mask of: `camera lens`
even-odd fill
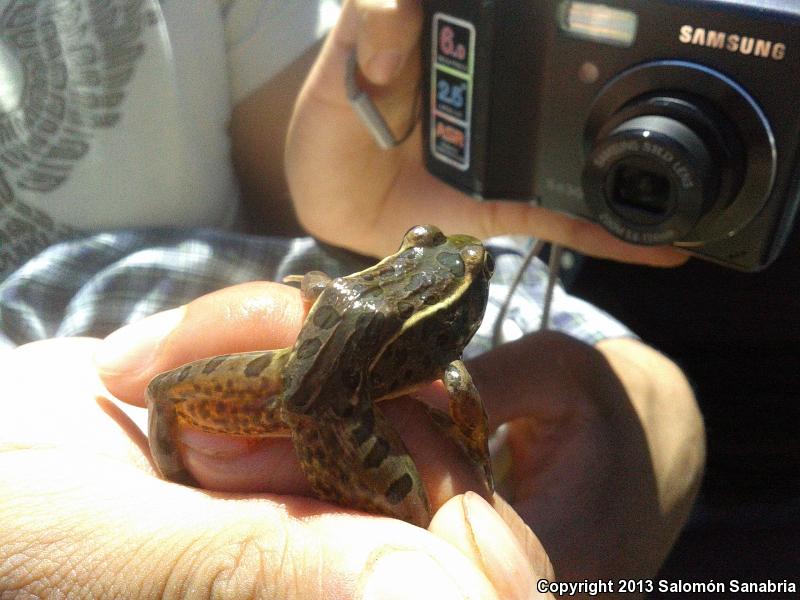
[[[662,115],[645,115],[624,120],[594,145],[584,170],[583,182],[586,198],[600,222],[618,236],[640,244],[657,244],[668,243],[685,236],[713,203],[719,186],[719,174],[714,167],[709,146],[697,132],[677,119]]]
[[[668,215],[672,207],[671,196],[671,184],[668,176],[650,169],[627,164],[623,164],[616,167],[609,177],[609,188],[606,196],[614,203],[625,210],[634,210],[639,212],[644,216],[663,219]]]
[[[762,110],[743,88],[734,81],[709,68],[683,61],[666,60],[639,64],[619,74],[604,85],[589,111],[584,132],[585,156],[582,175],[583,200],[590,216],[618,237],[637,244],[668,244],[695,247],[729,239],[750,223],[767,203],[775,179],[776,153],[774,136]]]

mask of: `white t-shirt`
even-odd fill
[[[238,194],[230,158],[227,128],[232,106],[278,73],[324,34],[335,18],[338,2],[331,0],[126,0],[56,2],[52,0],[0,0],[0,277],[68,231],[159,226],[232,226],[237,216]]]

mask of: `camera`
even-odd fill
[[[670,244],[725,266],[750,271],[763,269],[778,256],[790,233],[800,199],[800,3],[790,0],[587,0],[427,0],[423,38],[423,152],[429,173],[476,197],[526,202],[594,221],[625,241],[645,245]]]

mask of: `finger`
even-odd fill
[[[587,407],[584,401],[588,396],[601,398],[604,394],[603,386],[620,385],[612,376],[602,355],[591,346],[559,332],[547,331],[528,335],[519,340],[501,346],[469,362],[469,369],[485,403],[492,429],[519,418],[533,416],[543,420],[559,420]]]
[[[669,246],[656,247],[631,244],[618,238],[597,224],[522,202],[498,200],[478,202],[446,184],[421,168],[416,170],[408,169],[399,174],[379,216],[379,224],[371,226],[371,231],[380,232],[368,241],[384,251],[389,248],[387,232],[401,235],[408,225],[423,222],[438,223],[445,232],[467,233],[483,239],[498,235],[513,234],[531,235],[569,247],[587,255],[655,266],[670,267],[685,263],[689,259],[686,253]],[[421,135],[418,130],[406,145],[418,151],[422,144]]]
[[[542,594],[537,591],[536,584],[541,579],[554,580],[553,570],[544,548],[534,534],[508,504],[497,498],[501,511],[496,510],[479,496],[470,492],[452,499],[438,510],[428,529],[457,548],[475,564],[489,579],[500,597],[510,600],[540,598],[552,598],[550,594]]]
[[[424,530],[391,519],[330,512],[318,502],[297,498],[248,497],[215,496],[198,490],[163,482],[119,461],[42,448],[23,453],[5,453],[0,459],[0,507],[0,563],[16,565],[5,573],[4,586],[32,597],[110,595],[121,589],[130,590],[133,597],[191,597],[406,598],[467,598],[493,600],[501,597],[478,566],[450,544]]]
[[[469,361],[467,366],[486,408],[490,430],[494,431],[501,425],[517,419],[534,416],[546,420],[556,420],[573,413],[587,395],[587,390],[599,389],[600,382],[609,379],[608,365],[601,354],[591,346],[560,332],[545,331],[531,334],[513,342],[506,343]],[[414,393],[417,399],[442,410],[447,408],[447,397],[442,386],[431,386]]]
[[[258,282],[238,285],[205,295],[182,307],[156,314],[118,330],[105,339],[96,354],[96,366],[108,390],[119,399],[142,406],[145,387],[155,375],[193,360],[231,352],[283,348],[292,344],[300,328],[305,312],[298,290],[284,285],[267,282]]]
[[[373,84],[381,86],[390,82],[401,70],[417,49],[422,25],[422,8],[419,0],[357,0],[359,23],[357,42],[359,65],[366,78]]]

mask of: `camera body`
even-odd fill
[[[597,222],[618,237],[636,244],[673,244],[703,258],[740,270],[763,270],[778,254],[788,238],[800,198],[800,3],[790,0],[604,0],[579,2],[559,0],[427,0],[423,45],[423,149],[427,169],[440,179],[476,197],[527,202]]]

